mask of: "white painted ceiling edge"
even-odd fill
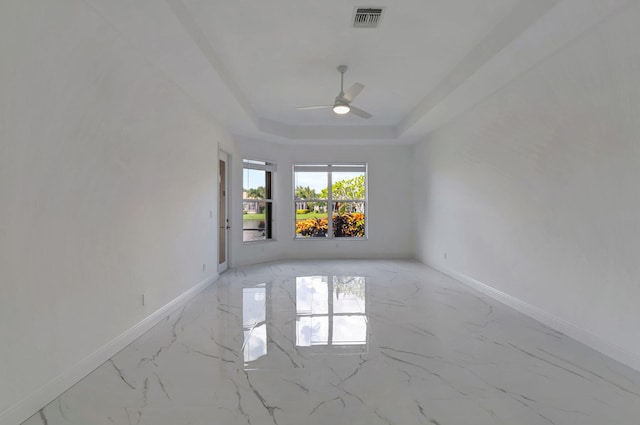
[[[574,39],[626,5],[632,0],[523,0],[455,66],[451,73],[446,77],[397,125],[318,126],[286,124],[261,117],[252,108],[249,100],[236,83],[181,0],[131,2],[124,0],[85,0],[110,22],[113,27],[150,62],[157,66],[186,93],[197,101],[236,136],[285,144],[311,144],[340,142],[344,144],[410,144],[425,140],[428,134],[484,100],[549,56],[560,50]]]

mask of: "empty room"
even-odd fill
[[[139,0],[1,0],[0,13],[0,425],[496,425],[640,425],[640,83],[640,2],[629,0],[403,0],[366,3],[340,0]]]

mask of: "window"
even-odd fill
[[[246,242],[272,239],[272,219],[273,215],[272,186],[272,175],[275,170],[275,165],[267,162],[244,159],[243,162],[243,241]]]
[[[365,164],[330,164],[326,165],[294,165],[295,238],[299,239],[310,238],[364,238],[366,234],[366,174],[367,168]]]

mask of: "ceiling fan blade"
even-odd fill
[[[299,107],[295,109],[297,110],[304,110],[321,109],[330,108],[334,106],[332,105],[315,105],[317,106],[313,106]]]
[[[348,89],[342,97],[342,98],[348,102],[352,102],[359,94],[364,88],[365,86],[359,83],[355,83]]]
[[[369,113],[363,110],[356,107],[350,105],[350,113],[351,113],[365,119],[368,119],[372,117],[373,116]]]

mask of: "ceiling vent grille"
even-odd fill
[[[379,24],[382,18],[383,8],[372,8],[355,8],[353,23],[353,28],[376,28]]]

